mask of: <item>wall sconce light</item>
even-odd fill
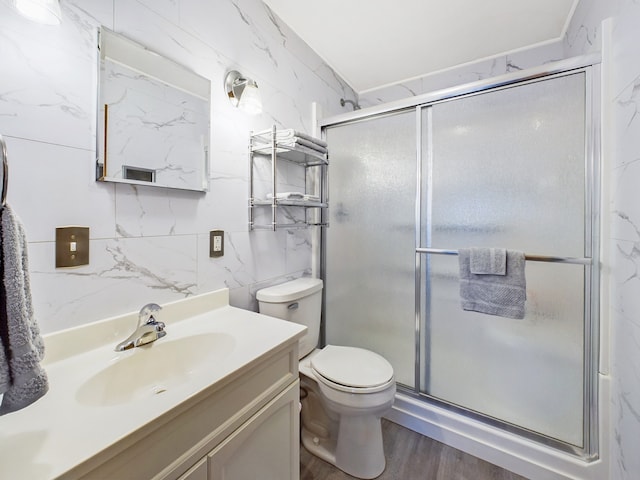
[[[237,71],[233,70],[226,75],[225,82],[225,90],[231,103],[235,106],[250,114],[259,114],[262,110],[262,103],[256,82],[249,78],[245,77]]]
[[[61,21],[61,10],[59,0],[13,0],[15,7],[21,15],[29,19],[36,22],[49,25],[58,25]]]

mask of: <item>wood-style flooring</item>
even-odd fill
[[[414,432],[392,422],[383,419],[383,434],[386,459],[386,469],[377,480],[526,480],[525,478]],[[301,445],[300,449],[301,465],[300,480],[350,480],[354,478],[311,454]]]

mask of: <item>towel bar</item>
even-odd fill
[[[529,261],[535,261],[557,263],[592,265],[592,259],[590,258],[563,257],[551,256],[537,255],[525,254],[525,259]],[[451,250],[431,248],[416,248],[416,253],[451,255],[458,255],[458,250]]]

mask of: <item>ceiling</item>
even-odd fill
[[[334,69],[356,92],[361,93],[470,62],[561,39],[579,0],[318,0],[263,0],[267,5]]]

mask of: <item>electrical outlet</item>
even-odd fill
[[[210,232],[210,257],[220,257],[224,255],[224,231],[220,230],[214,230]]]
[[[56,227],[56,268],[71,267],[89,264],[89,227],[67,226],[69,227]]]

